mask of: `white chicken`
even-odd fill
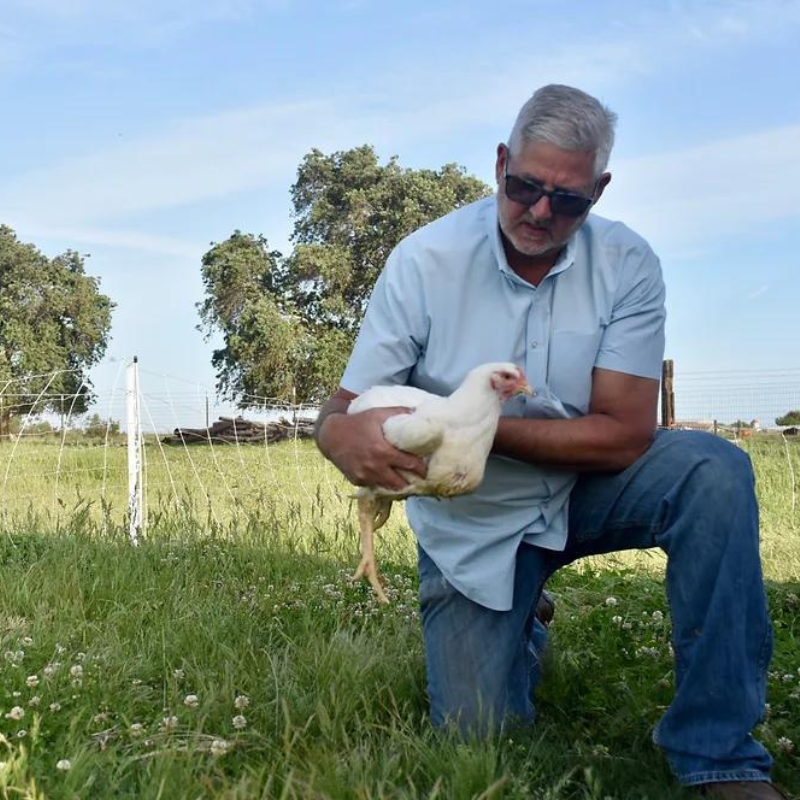
[[[409,386],[375,386],[355,398],[348,407],[348,414],[356,414],[373,408],[399,406],[411,408],[411,412],[392,416],[382,424],[385,439],[397,448],[423,457],[427,463],[426,478],[410,472],[401,472],[409,483],[403,490],[397,491],[379,486],[362,487],[356,492],[362,558],[352,580],[367,576],[380,602],[388,602],[374,558],[374,534],[389,518],[392,502],[415,494],[445,498],[472,492],[481,483],[500,417],[503,402],[518,393],[533,394],[522,369],[511,363],[488,363],[472,369],[458,389],[448,396],[440,396]]]

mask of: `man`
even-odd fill
[[[676,697],[653,733],[681,783],[727,798],[781,798],[769,781],[771,757],[749,734],[764,710],[765,676],[772,643],[758,552],[758,514],[749,459],[737,448],[707,433],[655,431],[659,380],[664,344],[664,291],[659,263],[646,242],[624,226],[589,214],[612,179],[607,167],[616,116],[590,96],[570,87],[551,85],[538,90],[521,110],[507,143],[496,148],[497,195],[454,212],[405,238],[392,253],[377,283],[340,388],[320,412],[317,445],[354,484],[403,488],[402,469],[424,473],[424,462],[387,444],[382,434],[382,421],[400,409],[378,409],[347,416],[348,402],[374,384],[409,384],[444,395],[453,391],[470,368],[484,361],[512,361],[523,367],[537,395],[507,402],[483,482],[475,493],[444,502],[418,497],[406,502],[409,521],[419,540],[420,594],[432,719],[435,725],[455,724],[465,731],[485,730],[508,719],[533,721],[532,689],[536,679],[537,601],[549,575],[583,555],[659,545],[668,555],[667,581],[676,653]]]

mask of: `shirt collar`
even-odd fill
[[[489,241],[499,269],[509,279],[513,282],[518,283],[530,288],[535,288],[518,276],[508,263],[502,239],[498,218],[496,196],[494,196],[485,216]],[[574,263],[576,250],[577,230],[568,240],[558,259],[545,278],[546,280],[566,270]]]

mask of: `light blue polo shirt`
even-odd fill
[[[458,210],[409,235],[393,250],[377,282],[340,386],[358,395],[373,385],[409,384],[442,395],[453,392],[472,368],[484,362],[510,361],[522,366],[536,395],[510,399],[502,409],[505,416],[540,418],[572,418],[588,412],[593,366],[655,379],[660,378],[664,346],[664,289],[659,261],[645,241],[622,224],[591,215],[570,240],[559,260],[537,288],[518,277],[507,263],[499,231],[495,197],[490,197]],[[497,611],[512,608],[515,556],[521,541],[560,551],[566,544],[569,494],[577,473],[531,465],[492,454],[482,484],[474,493],[446,500],[410,497],[406,502],[407,518],[421,545],[453,586],[475,602]]]

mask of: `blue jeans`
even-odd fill
[[[522,544],[517,555],[513,609],[497,612],[470,601],[452,587],[424,551],[419,552],[420,594],[432,721],[437,726],[456,723],[463,732],[485,732],[509,720],[532,723],[535,713],[531,695],[538,679],[537,645],[541,649],[544,630],[535,619],[535,603],[548,577],[559,568],[584,556],[637,548],[661,547],[667,555],[666,586],[671,613],[675,656],[675,697],[654,731],[653,739],[664,751],[679,781],[686,785],[720,781],[768,780],[772,758],[750,734],[764,712],[767,668],[771,656],[772,639],[758,549],[758,512],[750,460],[742,450],[714,435],[688,431],[661,431],[647,452],[622,473],[582,475],[570,498],[568,543],[563,553]]]

